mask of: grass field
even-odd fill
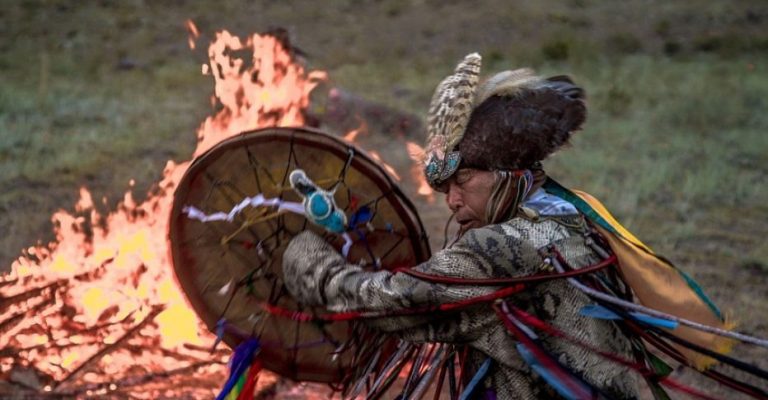
[[[52,239],[49,217],[55,209],[71,209],[82,185],[104,200],[98,207],[110,211],[134,179],[134,191],[139,198],[158,180],[166,160],[187,160],[193,151],[197,126],[210,112],[211,79],[200,74],[200,63],[206,61],[205,46],[216,30],[225,29],[241,35],[283,26],[306,56],[309,68],[329,71],[332,84],[370,100],[422,117],[435,84],[469,51],[481,52],[486,72],[529,65],[546,74],[570,74],[587,90],[591,113],[584,131],[577,133],[572,148],[554,156],[545,165],[550,174],[568,186],[583,188],[600,198],[635,233],[693,275],[725,309],[730,309],[745,331],[768,336],[768,146],[768,4],[760,1],[621,2],[586,0],[525,2],[395,1],[274,2],[111,1],[20,1],[8,1],[0,10],[0,238],[0,268],[7,268],[25,246]],[[202,31],[197,50],[190,51],[183,22],[190,17]],[[438,232],[446,210],[422,207],[432,232]],[[768,355],[751,354],[749,348],[738,348],[737,353],[767,368]],[[403,157],[382,155],[406,171]],[[387,142],[372,131],[371,144]]]

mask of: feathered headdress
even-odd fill
[[[458,65],[454,73],[443,80],[438,86],[432,99],[429,110],[425,159],[425,174],[431,186],[437,187],[453,175],[460,165],[489,170],[511,170],[529,168],[536,162],[545,158],[568,141],[573,131],[578,130],[586,118],[583,90],[577,86],[566,76],[543,78],[536,76],[533,70],[525,68],[497,73],[479,85],[481,58],[476,52],[465,57]]]
[[[478,84],[481,64],[481,58],[479,54],[473,53],[466,56],[457,66],[454,73],[443,80],[437,87],[430,104],[428,119],[425,174],[429,183],[434,187],[451,176],[459,166],[461,159],[459,152],[453,150],[462,139],[474,107],[475,93]]]

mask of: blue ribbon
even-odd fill
[[[579,310],[581,315],[604,320],[622,320],[622,317],[606,307],[599,305],[586,305]],[[678,322],[666,319],[655,317],[638,312],[629,312],[629,315],[636,320],[650,325],[673,330],[679,326]]]
[[[476,387],[485,376],[489,369],[492,361],[489,356],[483,363],[468,384],[465,389],[460,398],[460,400],[467,400],[473,392]]]
[[[231,372],[229,377],[222,390],[216,398],[216,400],[221,400],[225,399],[235,386],[239,378],[247,369],[252,363],[253,358],[260,346],[259,341],[254,338],[250,338],[242,343],[235,349],[231,362],[230,370]]]

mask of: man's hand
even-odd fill
[[[325,293],[325,286],[330,278],[347,266],[346,261],[333,247],[312,231],[304,231],[292,239],[283,254],[282,262],[285,286],[295,299],[306,306],[327,305],[327,299]]]

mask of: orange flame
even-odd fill
[[[47,245],[28,248],[12,265],[11,273],[0,281],[0,299],[22,299],[6,307],[0,306],[0,321],[15,322],[0,330],[0,348],[11,351],[12,357],[0,355],[0,374],[7,375],[13,368],[31,367],[47,376],[43,390],[57,392],[88,387],[83,393],[100,394],[120,389],[119,380],[132,376],[189,367],[202,359],[219,362],[197,368],[198,373],[211,377],[211,386],[200,392],[145,392],[131,396],[209,397],[224,379],[223,354],[212,355],[203,350],[211,345],[213,337],[199,321],[181,293],[171,271],[166,236],[173,192],[190,162],[176,163],[168,161],[161,180],[142,203],[137,204],[129,191],[114,212],[104,215],[95,210],[90,192],[82,187],[74,215],[62,210],[52,216],[57,240]],[[197,132],[198,144],[193,156],[198,156],[223,139],[243,131],[270,126],[298,126],[304,123],[302,111],[308,106],[310,92],[326,75],[322,72],[305,72],[302,66],[294,63],[288,50],[275,38],[253,34],[244,40],[223,31],[217,33],[208,50],[210,60],[205,70],[215,71],[215,100],[223,106],[219,112],[204,121]],[[190,48],[199,34],[193,22],[187,20]],[[232,54],[242,54],[242,49],[253,53],[252,59],[233,58]],[[25,293],[38,293],[25,300]]]
[[[390,165],[383,161],[379,153],[373,150],[372,150],[368,152],[372,158],[377,161],[382,165],[384,169],[394,177],[396,181],[400,181],[401,179],[399,175],[394,168]]]
[[[205,120],[198,132],[199,143],[193,156],[198,156],[223,139],[241,132],[267,126],[303,126],[304,120],[302,113],[309,105],[309,94],[316,85],[327,78],[326,72],[314,71],[306,74],[301,65],[293,63],[290,55],[275,38],[267,36],[252,35],[243,43],[240,39],[226,31],[216,33],[216,38],[209,48],[210,69],[217,72],[213,74],[215,82],[215,97],[224,107],[218,114]],[[231,53],[243,49],[251,50],[254,55],[252,60],[232,59]]]
[[[425,154],[425,152],[423,148],[417,144],[410,141],[406,143],[406,148],[409,156],[414,163],[412,164],[410,172],[413,180],[418,183],[417,193],[420,195],[425,196],[428,202],[432,203],[436,200],[432,189],[427,182],[423,173],[423,169]]]
[[[196,40],[199,36],[199,32],[194,22],[190,19],[185,20],[185,26],[189,32],[188,42],[190,49],[194,50],[196,47]]]
[[[368,127],[367,128],[367,123],[363,120],[360,121],[360,126],[357,128],[350,131],[345,135],[343,137],[344,140],[349,142],[351,143],[355,143],[355,140],[359,134],[363,133],[367,133]]]

